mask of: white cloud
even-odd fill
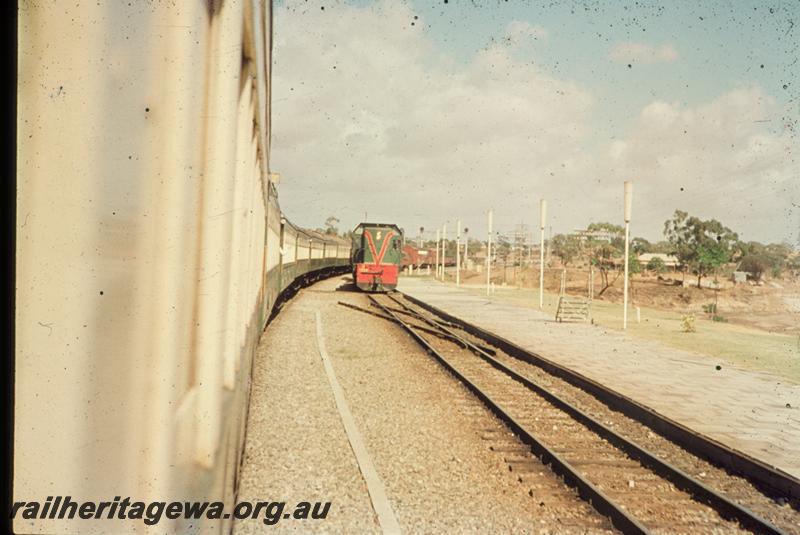
[[[577,151],[587,132],[587,117],[593,103],[589,93],[570,82],[556,79],[535,67],[517,62],[506,47],[498,44],[482,51],[468,65],[454,66],[447,57],[439,57],[422,29],[424,20],[409,28],[414,14],[408,6],[385,2],[372,10],[340,5],[335,10],[299,12],[291,7],[277,10],[275,52],[273,165],[285,179],[281,189],[282,202],[290,212],[301,203],[316,217],[335,206],[344,206],[355,219],[371,206],[380,207],[386,218],[400,218],[411,205],[421,215],[459,208],[477,213],[486,208],[485,201],[498,195],[498,182],[510,188],[503,195],[519,198],[524,190],[549,176],[543,169],[557,168]],[[391,196],[380,196],[386,189],[393,192]],[[342,221],[354,222],[342,213]]]
[[[632,64],[636,63],[640,64],[671,63],[675,62],[679,57],[678,53],[672,45],[652,46],[647,44],[634,42],[626,42],[615,45],[610,51],[608,56],[613,62]]]
[[[702,217],[718,219],[747,238],[777,241],[784,239],[796,240],[798,216],[791,205],[800,200],[796,156],[798,141],[780,127],[780,111],[774,101],[760,89],[754,87],[735,89],[703,104],[694,107],[660,101],[645,106],[633,121],[626,136],[624,150],[618,149],[597,162],[600,174],[633,179],[636,183],[636,202],[639,207],[639,228],[657,236],[661,223],[678,207]]]
[[[527,40],[546,40],[549,34],[547,30],[541,26],[533,25],[526,21],[519,21],[515,20],[508,24],[505,31],[505,36],[509,41],[517,43]]]
[[[485,209],[494,206],[496,226],[509,230],[515,223],[536,221],[539,197],[548,198],[554,232],[573,230],[592,221],[620,221],[623,180],[635,180],[634,234],[659,240],[663,223],[677,207],[702,217],[715,217],[751,239],[776,240],[796,237],[796,219],[787,223],[792,203],[800,201],[797,182],[792,177],[797,141],[765,118],[781,116],[774,102],[758,88],[739,88],[695,107],[659,100],[647,104],[615,140],[599,136],[594,112],[601,104],[588,88],[557,77],[516,56],[513,48],[497,44],[486,48],[464,65],[441,53],[426,34],[424,20],[410,27],[414,14],[408,6],[389,1],[367,9],[339,4],[323,12],[292,3],[276,9],[272,167],[282,174],[281,203],[291,220],[305,226],[319,226],[331,213],[341,219],[343,228],[356,225],[367,211],[370,218],[394,221],[407,228],[432,227],[457,216],[479,236],[485,232]],[[518,24],[512,31],[524,34],[532,29]]]

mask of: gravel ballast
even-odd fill
[[[526,468],[524,483],[498,450],[516,447],[516,440],[482,405],[394,325],[385,320],[338,305],[337,300],[367,308],[367,298],[361,293],[335,290],[345,282],[339,277],[318,283],[298,294],[267,329],[256,358],[244,467],[239,500],[282,500],[290,504],[301,501],[332,501],[327,520],[284,520],[270,527],[257,520],[237,521],[236,533],[271,531],[350,533],[380,532],[366,489],[341,423],[317,348],[314,312],[320,311],[327,351],[352,413],[403,532],[410,533],[580,533],[609,532],[609,524],[528,453],[516,462]]]
[[[236,520],[234,532],[240,534],[270,532],[380,533],[367,491],[341,423],[317,347],[314,318],[313,293],[303,292],[287,305],[265,331],[255,358],[252,390],[240,490],[238,501],[285,501],[288,508],[300,502],[332,502],[328,516],[323,520],[305,520],[283,519],[273,525],[266,525],[259,519]]]

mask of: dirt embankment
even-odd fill
[[[715,290],[708,287],[696,288],[696,278],[690,276],[683,287],[681,274],[667,274],[659,278],[649,275],[635,275],[630,288],[632,304],[640,306],[672,311],[700,316],[707,315],[703,307],[716,303],[718,316],[729,322],[753,327],[771,332],[790,334],[800,333],[800,281],[767,281],[759,285],[748,283],[733,284],[729,281],[720,281],[720,290]],[[504,284],[532,288],[538,287],[538,270],[501,268],[494,270],[492,280],[498,285]],[[589,270],[572,268],[566,270],[565,285],[567,294],[588,296],[589,291]],[[595,272],[594,289],[594,298],[610,302],[621,303],[623,298],[623,279],[615,274],[609,276],[614,283],[600,295],[602,284],[599,274]],[[562,269],[546,269],[545,276],[545,290],[551,292],[559,292],[562,278]],[[477,273],[464,273],[462,280],[469,283],[481,283],[486,274]],[[703,285],[711,285],[711,280],[703,279]]]
[[[706,314],[704,307],[716,303],[717,315],[732,323],[745,325],[772,332],[791,334],[800,332],[800,308],[794,306],[800,298],[800,285],[787,281],[774,281],[759,286],[748,284],[726,284],[718,291],[708,288],[699,289],[692,285],[686,287],[671,285],[653,278],[634,280],[634,302],[639,305],[700,315]]]

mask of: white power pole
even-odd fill
[[[540,242],[540,266],[539,289],[539,308],[543,310],[543,292],[544,284],[543,280],[544,276],[544,235],[546,219],[546,200],[540,198],[540,231],[541,235]]]
[[[486,293],[488,297],[490,293],[491,258],[492,227],[492,212],[491,208],[488,212],[488,239],[487,244],[486,267]]]
[[[439,260],[440,238],[440,231],[438,228],[436,231],[436,242],[435,265],[434,275],[437,280],[439,276]]]
[[[457,221],[456,250],[456,286],[459,287],[460,285],[460,271],[461,267],[460,256],[460,245],[461,223],[459,218]]]
[[[629,226],[631,217],[632,195],[633,184],[629,181],[624,181],[624,210],[625,232],[624,263],[624,282],[623,305],[623,330],[627,329],[628,294],[629,255]]]
[[[442,235],[442,281],[446,280],[445,279],[446,260],[447,234],[447,226],[446,222],[443,226]]]

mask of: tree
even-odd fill
[[[665,240],[661,240],[651,245],[651,250],[647,252],[651,253],[670,254],[672,253],[672,246],[669,242]]]
[[[563,266],[567,266],[570,263],[580,254],[581,248],[580,242],[576,237],[571,235],[557,234],[552,238],[551,243],[552,251],[561,261]]]
[[[667,270],[666,265],[663,260],[659,257],[654,257],[649,260],[646,266],[646,269],[655,273],[659,274],[663,273]]]
[[[788,262],[793,253],[793,248],[786,243],[778,244],[772,244],[765,246],[765,252],[770,270],[770,275],[775,278],[780,277]]]
[[[590,247],[590,261],[592,265],[598,269],[600,273],[602,286],[597,296],[601,296],[608,288],[614,284],[621,274],[620,270],[616,269],[616,275],[613,279],[610,279],[610,273],[615,270],[616,266],[614,259],[619,256],[621,251],[611,243],[601,243]]]
[[[597,223],[592,223],[588,225],[587,230],[593,232],[605,232],[615,237],[620,237],[618,238],[623,239],[624,233],[624,228],[621,226],[605,222],[601,222]]]
[[[701,279],[731,260],[733,252],[738,241],[738,235],[714,219],[704,221],[685,212],[676,209],[672,219],[666,221],[664,225],[664,235],[673,247],[676,256],[685,275],[687,269],[691,269],[698,277],[697,287],[701,288]]]
[[[701,243],[697,249],[697,254],[693,269],[694,273],[698,275],[698,282],[697,287],[701,288],[701,281],[702,277],[715,273],[718,268],[730,261],[730,249],[718,239],[716,242]]]
[[[757,280],[761,279],[764,273],[769,272],[772,277],[780,277],[786,267],[793,253],[791,246],[784,244],[774,244],[764,245],[758,242],[751,241],[746,243],[739,242],[738,247],[741,252],[741,257],[739,269],[750,273],[753,278]]]
[[[678,266],[683,274],[683,280],[685,283],[685,276],[692,258],[693,253],[692,248],[689,242],[691,237],[687,224],[688,213],[682,211],[676,210],[672,219],[665,222],[663,232],[672,248],[671,254],[674,254],[678,261]]]
[[[631,240],[630,245],[630,249],[639,255],[642,254],[655,252],[653,250],[654,246],[649,241],[645,239],[640,237],[636,237]]]
[[[338,229],[336,225],[340,222],[339,219],[332,215],[325,220],[325,234],[334,235],[338,235]]]
[[[748,273],[755,281],[760,281],[764,273],[768,268],[767,263],[763,257],[756,254],[748,254],[741,259],[738,270]]]
[[[624,227],[607,223],[591,223],[586,230],[604,232],[609,235],[609,239],[589,237],[584,244],[588,252],[591,264],[598,269],[600,273],[602,286],[597,296],[601,296],[607,289],[615,283],[622,273],[617,266],[621,263],[616,260],[624,257]],[[611,272],[616,272],[614,278],[610,279]]]
[[[795,254],[787,259],[785,267],[789,272],[791,277],[795,279],[800,277],[800,254]]]
[[[508,238],[503,234],[497,231],[496,237],[492,244],[493,256],[497,258],[501,258],[505,259],[509,255],[511,248],[511,244]]]

